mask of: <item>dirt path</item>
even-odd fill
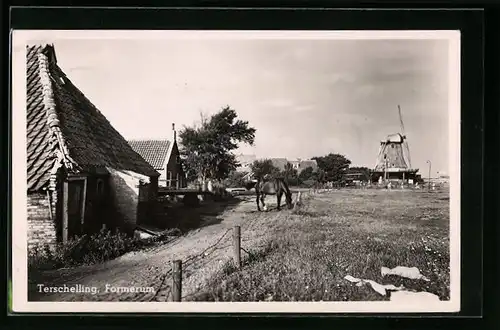
[[[38,289],[31,290],[29,300],[48,301],[163,301],[171,299],[170,292],[171,278],[169,274],[171,270],[171,261],[177,259],[183,260],[183,272],[182,295],[184,299],[194,293],[198,288],[203,286],[210,277],[215,274],[228,259],[232,258],[232,228],[236,225],[241,226],[242,248],[246,249],[257,248],[262,245],[267,233],[274,222],[284,220],[291,212],[284,209],[278,213],[274,208],[267,212],[257,212],[254,197],[247,196],[242,198],[242,202],[232,209],[224,211],[218,218],[223,221],[202,227],[174,240],[169,243],[148,251],[132,252],[110,261],[97,265],[88,266],[44,272],[36,282],[39,288],[41,284],[50,287],[73,286],[77,292],[55,293],[40,293]],[[153,288],[151,292],[123,292],[122,287]],[[275,201],[271,198],[267,198],[266,203],[271,207],[275,207]],[[92,289],[99,291],[92,293],[87,291]]]

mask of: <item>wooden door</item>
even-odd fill
[[[97,178],[96,183],[95,190],[95,194],[93,198],[93,210],[91,220],[92,223],[84,227],[88,228],[92,232],[97,232],[103,228],[103,225],[106,225],[106,228],[109,227],[107,211],[107,200],[108,182],[107,178],[103,177],[101,178]]]
[[[84,178],[79,180],[70,180],[65,183],[65,207],[63,229],[63,241],[70,239],[76,235],[81,235],[83,232],[84,207],[85,199],[85,182]]]

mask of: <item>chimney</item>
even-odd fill
[[[176,142],[176,136],[175,123],[172,123],[173,138],[173,142]]]

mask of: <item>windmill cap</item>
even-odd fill
[[[399,133],[395,133],[397,134],[392,134],[387,136],[385,140],[381,140],[381,143],[391,143],[389,142],[396,143],[402,143],[405,138],[406,137],[402,135]]]

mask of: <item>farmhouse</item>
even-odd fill
[[[239,172],[243,172],[247,173],[251,171],[250,167],[253,162],[257,160],[257,157],[254,155],[250,155],[240,154],[236,156],[236,159],[240,165],[240,166],[235,170]]]
[[[104,225],[131,233],[140,222],[147,217],[150,206],[156,199],[159,173],[129,146],[126,140],[115,130],[105,117],[72,83],[57,64],[56,54],[52,45],[38,46],[27,46],[27,110],[27,172],[28,244],[30,248],[36,245],[63,242],[74,236],[97,231]]]
[[[159,182],[159,186],[179,189],[187,186],[186,177],[183,169],[175,136],[175,129],[173,142],[166,140],[130,140],[128,141],[133,150],[142,156],[154,169],[160,173]]]

